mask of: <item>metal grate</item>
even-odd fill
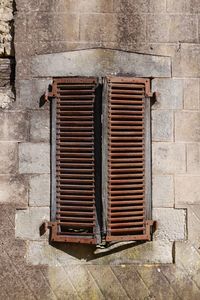
[[[107,134],[108,152],[108,176],[107,183],[108,193],[107,208],[108,212],[107,221],[107,241],[148,239],[146,229],[145,190],[145,97],[148,80],[140,79],[112,77],[108,79],[108,130]]]
[[[95,211],[95,168],[94,129],[94,109],[95,95],[96,79],[92,78],[67,78],[65,79],[55,79],[53,85],[57,87],[55,92],[57,97],[56,102],[56,219],[56,240],[71,242],[95,243],[96,214]]]

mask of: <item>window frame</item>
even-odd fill
[[[151,123],[150,100],[150,79],[142,78],[136,78],[132,76],[130,78],[140,82],[144,80],[146,88],[145,95],[145,181],[149,183],[145,186],[145,197],[146,219],[146,236],[143,237],[142,240],[151,240],[152,232],[151,228],[153,224],[152,217],[152,195],[151,197],[152,189],[152,175],[151,164],[152,166],[151,157]],[[52,86],[52,91],[48,93],[48,97],[52,98],[51,105],[51,221],[49,222],[49,226],[51,229],[51,241],[55,241],[64,242],[68,240],[59,238],[57,234],[56,215],[56,180],[55,176],[56,168],[56,101],[57,93],[55,87],[57,80],[61,80],[67,78],[78,78],[76,77],[70,77],[66,76],[61,78],[54,78]],[[106,77],[100,79],[97,77],[97,83],[102,82],[103,89],[101,94],[102,104],[99,100],[100,96],[96,93],[96,102],[102,106],[102,112],[100,116],[102,124],[102,158],[101,162],[102,168],[102,174],[105,174],[102,177],[102,182],[101,186],[102,190],[102,198],[101,200],[103,204],[102,212],[103,216],[103,225],[102,223],[103,234],[99,234],[101,230],[98,224],[96,237],[98,238],[93,241],[88,241],[84,239],[79,239],[79,243],[91,243],[100,244],[106,235],[106,219],[105,217],[107,213],[106,199],[107,187],[105,173],[107,177],[107,172],[105,172],[105,168],[107,157],[104,153],[107,153],[106,144],[105,138],[107,134],[107,128],[106,124],[107,116],[107,86],[105,83]],[[81,76],[80,78],[89,78],[86,76]],[[124,76],[127,80],[128,77]],[[141,237],[137,239],[141,240]],[[78,242],[75,239],[74,242]]]

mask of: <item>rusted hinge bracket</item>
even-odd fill
[[[147,220],[146,223],[146,225],[148,229],[149,233],[154,233],[157,229],[157,225],[158,227],[157,221],[153,220]]]
[[[48,88],[48,89],[45,93],[45,100],[46,102],[51,100],[51,99],[56,97],[55,84],[53,83],[49,85]]]

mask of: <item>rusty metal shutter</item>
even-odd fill
[[[68,242],[91,243],[96,243],[97,231],[98,225],[97,223],[95,197],[95,159],[94,130],[95,92],[97,81],[95,78],[72,78],[53,79],[53,94],[56,98],[52,102],[52,172],[52,194],[51,221],[52,234],[51,241]]]
[[[104,183],[106,187],[103,191],[104,214],[106,215],[106,219],[104,223],[104,230],[107,241],[140,240],[150,240],[150,226],[152,222],[148,221],[150,209],[150,178],[151,174],[150,153],[150,105],[147,96],[150,90],[150,81],[145,79],[130,78],[122,77],[108,77],[105,83],[104,102],[104,147],[103,145],[104,161],[103,174],[106,174]]]

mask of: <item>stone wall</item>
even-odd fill
[[[15,27],[16,89],[16,101],[11,103],[11,88],[8,79],[10,72],[10,58],[13,54],[9,34],[12,30],[12,14],[15,7],[11,1],[0,1],[5,12],[9,11],[8,16],[0,24],[4,28],[1,39],[0,82],[6,68],[7,83],[3,89],[3,100],[0,113],[1,126],[0,135],[0,203],[17,209],[15,219],[15,235],[17,244],[24,242],[23,255],[23,264],[33,267],[49,266],[41,271],[48,282],[50,299],[58,299],[67,295],[76,299],[122,299],[126,298],[134,299],[134,290],[138,288],[138,299],[166,299],[166,297],[186,299],[199,299],[200,280],[199,276],[200,216],[200,111],[199,102],[200,54],[199,33],[200,3],[196,0],[80,0],[16,0]],[[46,72],[45,66],[39,67],[45,72],[36,74],[39,69],[36,64],[44,54],[57,53],[90,48],[105,48],[136,52],[141,54],[164,56],[171,60],[170,76],[161,77],[152,75],[152,90],[158,93],[157,102],[152,106],[153,170],[153,216],[158,222],[158,229],[154,237],[154,241],[137,246],[120,244],[110,252],[93,254],[96,249],[71,245],[51,246],[48,242],[48,232],[41,237],[39,227],[44,221],[49,219],[50,190],[50,161],[49,152],[50,116],[48,103],[40,108],[40,98],[51,81],[51,77]],[[133,264],[171,263],[176,261],[176,266],[162,267],[134,267]],[[46,66],[53,71],[55,62],[50,59]],[[46,294],[39,291],[35,298],[45,299]],[[127,280],[132,277],[137,283],[132,291],[133,283]],[[5,56],[10,56],[6,67],[2,67],[8,58]]]
[[[14,5],[12,0],[2,0],[0,3],[0,107],[7,108],[12,101],[14,100],[14,96],[13,92],[14,88],[13,84],[14,82],[14,61],[12,58],[14,55],[14,49],[13,45],[14,35],[14,22],[13,17],[14,9]]]

